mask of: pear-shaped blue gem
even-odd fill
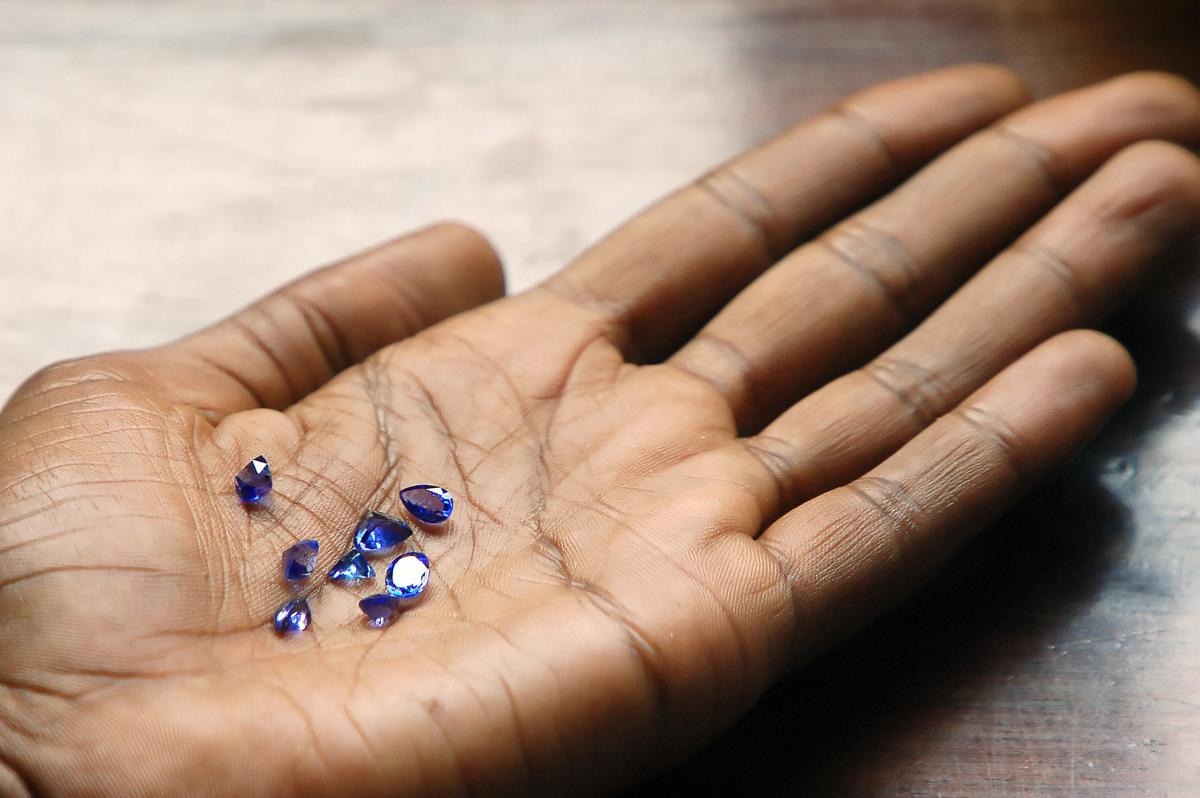
[[[426,588],[430,574],[429,561],[425,554],[418,552],[408,552],[397,557],[390,565],[387,572],[385,583],[388,593],[398,598],[406,599],[413,598],[421,594]]]
[[[259,455],[253,459],[235,475],[235,485],[236,491],[241,501],[248,503],[258,503],[272,490],[272,475],[265,456]]]
[[[398,610],[397,600],[392,596],[384,594],[375,594],[362,599],[359,603],[359,607],[366,617],[368,625],[374,628],[382,628],[392,621]]]
[[[361,551],[354,549],[338,560],[328,573],[328,579],[336,581],[350,582],[360,580],[371,579],[375,577],[375,571]]]
[[[354,545],[360,551],[366,553],[375,553],[382,552],[397,546],[412,535],[413,530],[404,520],[376,511],[368,511],[361,518],[356,528],[354,536]]]
[[[401,490],[399,496],[406,509],[421,522],[429,524],[439,524],[448,520],[453,512],[454,504],[452,496],[446,489],[432,485],[414,485]]]
[[[312,574],[316,564],[319,546],[318,541],[309,539],[300,541],[283,552],[282,559],[283,573],[286,580],[294,584],[308,579]]]
[[[303,598],[295,598],[282,605],[274,616],[274,627],[276,631],[284,634],[305,631],[311,622],[311,612],[307,601]]]

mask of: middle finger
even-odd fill
[[[741,430],[753,431],[809,390],[869,358],[917,322],[968,275],[1113,154],[1129,144],[1149,137],[1189,142],[1200,138],[1200,94],[1186,82],[1170,76],[1146,74],[1128,76],[1048,100],[1020,111],[958,145],[891,194],[789,255],[747,288],[668,362],[713,384],[729,403]]]

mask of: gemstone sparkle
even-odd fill
[[[274,616],[274,627],[276,631],[284,634],[305,631],[311,622],[311,612],[307,601],[303,598],[291,599],[281,606]]]
[[[235,475],[235,485],[236,491],[241,501],[248,503],[258,503],[271,491],[273,482],[270,468],[264,455],[259,455],[253,459]]]
[[[397,557],[390,565],[387,572],[385,584],[388,593],[398,598],[406,599],[413,598],[421,594],[426,588],[430,574],[429,561],[425,554],[418,552],[408,552]]]
[[[282,557],[283,574],[286,580],[294,584],[302,582],[310,577],[315,567],[318,553],[319,545],[318,541],[309,539],[298,542],[284,551]]]
[[[375,553],[382,552],[397,546],[412,535],[413,530],[404,520],[376,511],[368,511],[361,518],[356,528],[354,536],[354,545],[360,551],[366,553]]]
[[[375,594],[362,599],[359,603],[359,607],[366,617],[368,626],[375,628],[381,628],[389,624],[396,614],[398,610],[397,600],[392,596],[385,594]]]
[[[328,573],[328,579],[335,581],[350,582],[360,580],[371,579],[375,577],[375,571],[362,552],[355,548],[338,560]]]
[[[421,522],[429,524],[439,524],[448,520],[453,512],[454,504],[452,496],[446,489],[437,486],[424,484],[407,487],[400,491],[399,497],[408,511]]]

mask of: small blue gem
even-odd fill
[[[349,552],[337,561],[328,573],[328,579],[335,581],[350,582],[360,580],[371,579],[375,577],[375,571],[362,552],[356,549]]]
[[[359,603],[359,607],[366,617],[368,625],[374,628],[381,628],[389,624],[397,612],[398,606],[396,599],[390,595],[382,594],[375,594],[362,599]]]
[[[258,503],[272,490],[272,475],[265,456],[259,455],[253,459],[240,471],[235,476],[235,485],[237,493],[241,501],[248,503]]]
[[[397,557],[388,568],[385,584],[387,591],[393,596],[404,599],[413,598],[421,594],[426,588],[430,574],[429,561],[425,554],[418,552],[408,552]]]
[[[453,498],[446,489],[431,485],[416,485],[402,489],[399,496],[406,509],[416,518],[420,521],[428,524],[439,524],[448,520],[453,512],[454,504]]]
[[[412,535],[413,530],[404,520],[376,511],[367,511],[360,520],[354,534],[354,545],[360,551],[367,553],[382,552],[397,546]]]
[[[302,582],[310,577],[315,567],[320,543],[314,540],[303,540],[284,551],[282,557],[283,571],[285,579],[292,583]]]
[[[289,600],[279,608],[274,617],[274,628],[281,633],[292,633],[304,631],[308,628],[311,620],[311,614],[309,606],[306,600],[302,598]]]

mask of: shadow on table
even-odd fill
[[[1188,257],[1151,285],[1111,329],[1138,359],[1141,377],[1139,393],[1098,439],[1065,472],[1033,494],[957,556],[925,591],[891,616],[874,624],[846,645],[778,684],[736,728],[684,766],[632,793],[636,796],[737,794],[756,795],[892,795],[931,788],[928,766],[903,776],[924,757],[958,770],[954,754],[987,746],[1009,748],[1037,766],[1038,750],[1003,739],[1004,728],[989,721],[991,711],[1030,713],[1035,724],[1055,713],[1043,703],[1067,694],[1072,712],[1103,714],[1105,697],[1087,694],[1129,668],[1119,651],[1061,666],[1054,659],[1086,634],[1086,642],[1123,639],[1130,600],[1134,611],[1151,612],[1174,586],[1155,582],[1170,577],[1128,569],[1128,554],[1139,532],[1131,514],[1141,508],[1132,487],[1140,453],[1200,400],[1200,345],[1187,322],[1200,306],[1200,258]],[[1104,602],[1122,603],[1122,612],[1105,611]],[[1057,680],[1048,692],[1042,679]],[[1170,544],[1138,541],[1142,547]]]

